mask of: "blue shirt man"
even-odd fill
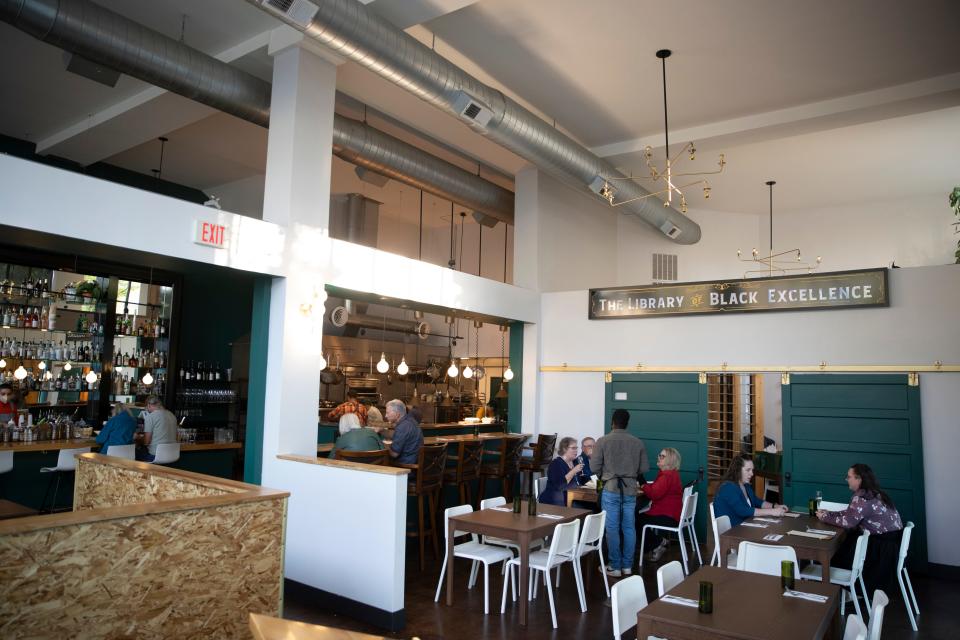
[[[404,464],[417,464],[419,452],[423,444],[423,435],[418,422],[413,415],[407,413],[405,404],[399,398],[387,402],[385,419],[394,426],[394,436],[388,454],[398,462]]]

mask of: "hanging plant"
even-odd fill
[[[957,222],[952,223],[955,228],[956,226],[955,233],[960,234],[960,186],[956,186],[949,196],[949,203],[954,213],[958,218]],[[957,249],[955,253],[955,263],[960,265],[960,240],[957,244]]]

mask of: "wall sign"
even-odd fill
[[[625,318],[643,318],[660,316],[755,311],[776,311],[814,309],[840,309],[854,307],[888,306],[887,269],[876,269],[777,277],[594,289],[589,290],[589,319]]]
[[[194,242],[198,244],[218,248],[225,249],[228,229],[226,225],[213,222],[208,222],[197,220],[195,226]]]

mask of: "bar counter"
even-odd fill
[[[498,440],[509,436],[530,438],[532,434],[524,434],[500,432],[492,432],[488,433],[482,433],[477,436],[470,434],[455,434],[440,436],[424,436],[424,444],[455,443],[462,441],[487,440]],[[319,455],[327,455],[333,449],[333,443],[323,443],[317,445],[317,451]],[[385,438],[384,443],[388,445],[393,441]]]
[[[0,451],[28,452],[43,451],[58,451],[64,449],[91,447],[98,450],[99,446],[93,438],[84,439],[56,440],[44,440],[28,442],[13,442],[0,444]],[[236,442],[231,443],[180,443],[181,452],[232,449],[241,449],[243,444]]]

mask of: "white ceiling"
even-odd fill
[[[408,31],[424,41],[436,34],[436,51],[509,94],[622,168],[642,171],[640,152],[645,144],[662,145],[662,92],[657,48],[674,49],[667,66],[672,146],[695,138],[701,151],[696,166],[709,166],[718,151],[727,153],[728,170],[714,181],[711,209],[765,213],[765,179],[776,179],[783,208],[801,208],[935,192],[960,173],[955,156],[960,128],[960,46],[955,31],[960,21],[960,2],[945,0],[906,3],[896,0],[773,2],[765,0],[687,0],[683,2],[534,0],[377,0],[370,4],[404,25],[439,15]],[[158,166],[158,135],[169,136],[163,177],[202,189],[262,173],[265,159],[265,131],[124,76],[113,89],[65,72],[65,53],[0,23],[0,56],[17,62],[0,68],[5,97],[0,103],[0,133],[41,143],[40,150],[88,163],[103,159],[145,173]],[[185,42],[268,79],[271,65],[263,46],[276,21],[242,0],[166,0],[96,0],[100,4],[178,39],[186,12]],[[339,66],[337,89],[465,154],[464,167],[476,160],[512,175],[526,162],[355,63]]]

